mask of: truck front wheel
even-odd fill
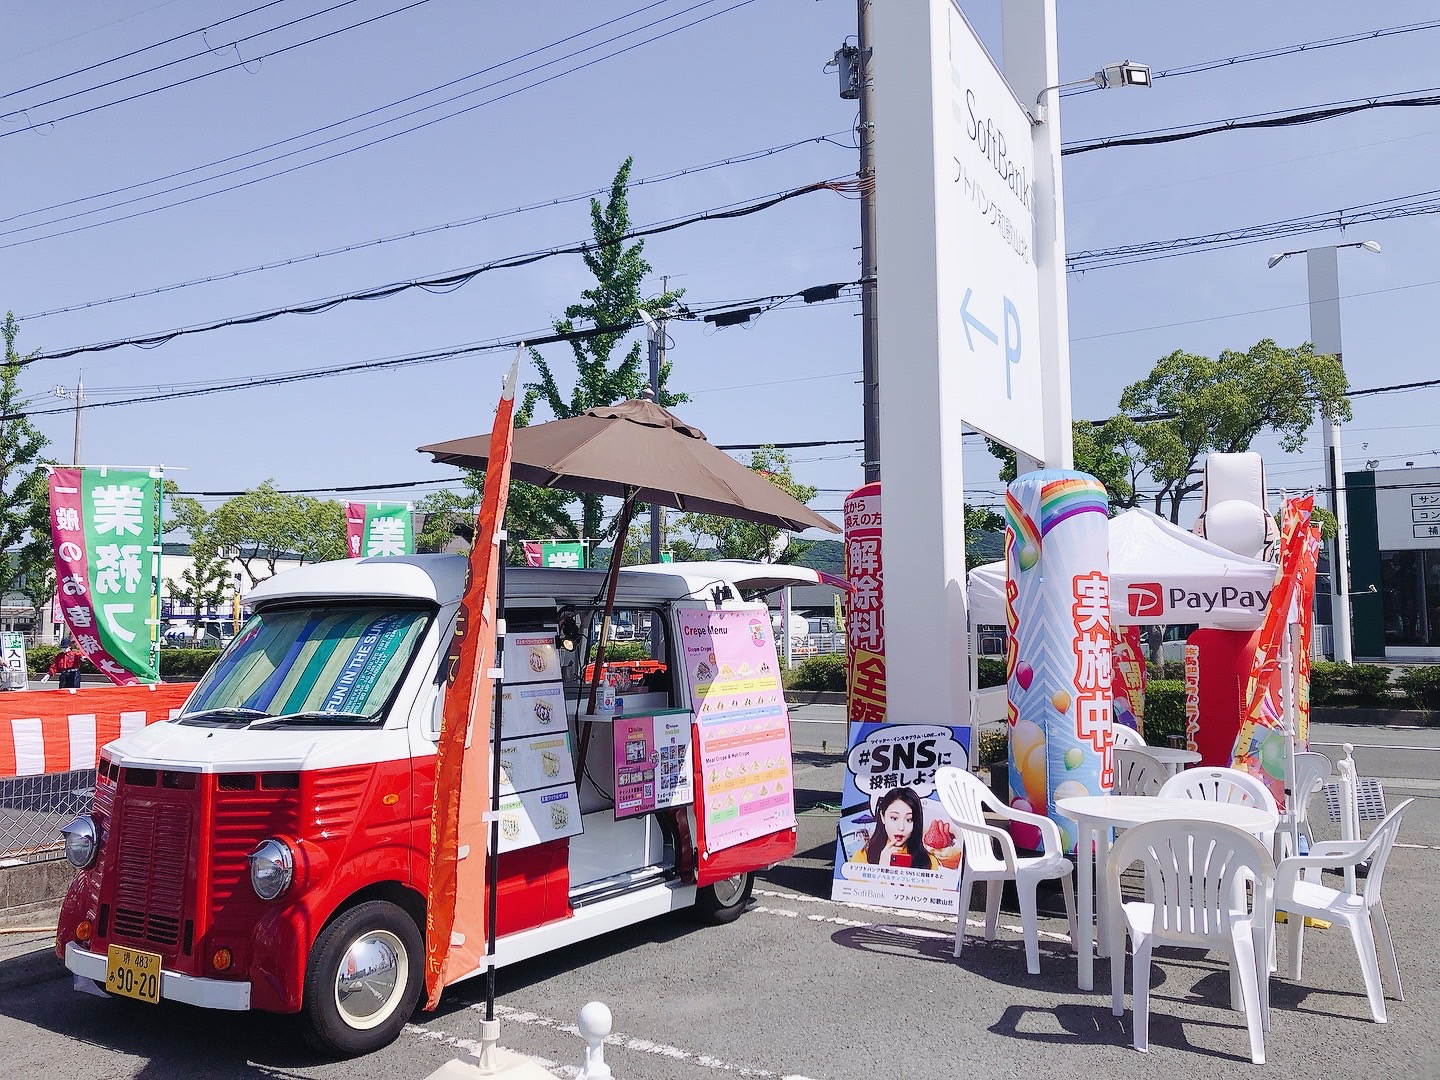
[[[396,1038],[413,1013],[423,984],[424,947],[418,928],[405,910],[385,901],[367,901],[345,912],[322,931],[312,950],[307,968],[304,993],[304,1011],[307,1039],[321,1051],[345,1057],[358,1056],[386,1046]]]

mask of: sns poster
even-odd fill
[[[962,850],[959,834],[944,813],[934,786],[936,770],[945,765],[968,769],[969,728],[942,725],[851,723],[832,886],[832,900],[954,914]]]

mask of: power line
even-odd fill
[[[1313,123],[1375,109],[1432,107],[1440,104],[1440,87],[1419,91],[1405,92],[1413,96],[1402,97],[1387,95],[1330,103],[1294,113],[1261,113],[1193,126],[1163,128],[1062,146],[1062,157],[1123,146],[1155,145],[1191,139],[1223,131],[1282,128]]]
[[[1229,229],[1220,232],[1126,245],[1113,248],[1081,251],[1066,257],[1067,272],[1083,272],[1164,259],[1196,249],[1212,250],[1255,243],[1260,241],[1332,228],[1343,228],[1366,222],[1440,213],[1440,188],[1359,204],[1355,206]]]
[[[199,28],[192,29],[157,42],[86,66],[63,74],[52,77],[19,89],[0,94],[2,100],[93,71],[106,66],[174,43],[196,34],[204,34],[208,31],[278,5],[285,0],[272,0],[264,4]]]
[[[356,151],[382,144],[398,137],[418,131],[445,120],[457,117],[539,87],[644,46],[661,40],[748,5],[755,0],[740,0],[730,6],[640,41],[622,47],[531,83],[442,115],[341,150],[257,177],[158,206],[72,228],[14,241],[0,247],[14,247],[76,233],[105,225],[133,219],[253,185],[345,156]],[[247,171],[360,135],[499,86],[582,54],[688,14],[718,0],[701,0],[689,8],[598,43],[586,46],[571,53],[487,84],[338,135],[228,171],[93,210],[64,216],[0,233],[0,236],[12,235],[91,215]],[[504,66],[514,61],[506,61],[478,72],[351,117],[253,151],[223,159],[223,163],[341,126],[363,117],[380,113],[406,102],[415,100]],[[554,46],[547,45],[524,56],[544,51]],[[571,36],[581,37],[595,28]],[[179,175],[196,170],[183,170]]]
[[[654,2],[629,13],[592,26],[565,37],[478,70],[469,74],[428,89],[319,127],[245,151],[199,165],[180,170],[144,181],[126,185],[90,195],[67,200],[5,217],[0,217],[0,224],[67,207],[166,182],[196,172],[212,168],[268,151],[381,112],[473,79],[537,55],[558,46],[627,19],[668,1],[666,0],[654,0]],[[165,191],[155,192],[150,195],[120,203],[101,209],[110,209],[176,190],[181,188],[172,188]],[[258,162],[243,168],[205,178],[206,181],[221,178],[268,162]],[[85,215],[78,214],[27,227],[36,228]],[[297,154],[307,147],[293,152]]]
[[[110,400],[87,400],[77,407],[92,410],[198,397],[240,390],[257,389],[362,372],[386,370],[446,361],[468,356],[525,346],[538,346],[628,332],[640,325],[638,319],[565,331],[545,330],[486,342],[470,343],[430,352],[360,361],[348,364],[279,373]],[[810,289],[790,293],[723,303],[676,312],[671,317],[693,320],[728,312],[754,312],[758,303],[768,311],[781,304],[805,298]],[[0,422],[24,418],[73,413],[77,406],[67,404],[0,415]],[[827,291],[855,287],[858,281],[818,287]],[[807,304],[835,302],[807,300]]]
[[[485,272],[529,265],[563,254],[578,254],[596,248],[595,241],[588,241],[512,256],[430,278],[391,283],[368,289],[203,324],[163,331],[139,337],[119,339],[50,352],[41,352],[9,362],[7,366],[24,367],[40,361],[59,359],[81,354],[108,351],[126,346],[152,348],[181,337],[231,327],[258,324],[286,315],[322,313],[347,303],[387,298],[418,288],[428,291],[457,289]],[[822,190],[834,190],[843,181],[830,180],[816,182],[763,198],[757,202],[715,209],[627,232],[620,241],[658,235],[704,221],[727,220],[749,216],[801,196]]]
[[[1206,72],[1219,69],[1226,69],[1248,63],[1376,40],[1386,37],[1439,28],[1440,20],[1430,20],[1425,22],[1395,26],[1285,46],[1185,65],[1153,72],[1152,79],[1157,80]],[[1100,90],[1099,86],[1091,85],[1064,92],[1066,97]]]
[[[430,1],[412,0],[408,4],[273,50],[253,57],[215,68],[169,83],[76,110],[61,116],[42,120],[42,125],[52,125],[189,84],[211,76],[256,63],[379,21],[392,15],[403,13]],[[160,70],[205,55],[198,54],[172,61],[89,88],[76,91],[5,114],[0,119],[17,116],[27,116],[30,111],[63,101]],[[348,6],[358,0],[342,0],[338,4],[270,30],[260,32],[221,47],[228,48],[235,44],[238,57],[238,43]],[[0,139],[34,129],[33,121],[29,126],[0,133]]]
[[[230,280],[268,270],[288,267],[323,258],[360,251],[390,243],[496,220],[538,210],[566,205],[607,194],[611,188],[607,187],[555,197],[476,216],[340,246],[324,250],[152,288],[20,316],[22,322],[170,292],[195,286]],[[633,189],[773,156],[801,146],[831,141],[845,132],[832,132],[757,150],[744,152],[701,164],[689,166],[629,181],[628,188]]]

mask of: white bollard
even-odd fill
[[[612,1080],[612,1073],[604,1058],[604,1040],[612,1031],[612,1014],[607,1006],[599,1002],[590,1002],[580,1010],[578,1028],[580,1034],[587,1044],[583,1064],[576,1080]]]

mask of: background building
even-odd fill
[[[1393,470],[1346,473],[1349,527],[1354,656],[1358,659],[1440,661],[1440,468],[1406,468]]]

